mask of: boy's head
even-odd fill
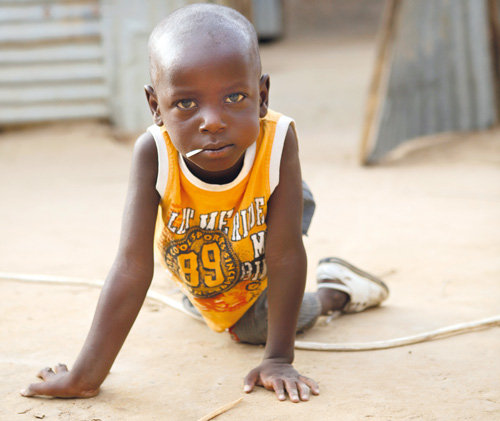
[[[176,52],[185,48],[203,49],[204,45],[227,43],[231,43],[242,51],[248,54],[249,64],[255,67],[256,75],[260,78],[261,66],[257,35],[253,26],[246,18],[235,10],[227,7],[210,4],[194,4],[176,10],[159,23],[152,32],[149,41],[150,76],[154,86],[161,75],[163,66],[169,64],[168,60],[173,58]],[[173,49],[168,56],[161,49],[168,46]]]
[[[195,4],[177,10],[160,22],[151,35],[149,43],[150,67],[152,86],[146,87],[146,94],[156,124],[165,126],[175,147],[184,155],[196,148],[204,151],[188,160],[201,169],[211,173],[230,169],[240,164],[245,150],[257,139],[259,131],[259,117],[264,117],[267,111],[269,80],[267,75],[261,76],[261,66],[256,33],[250,22],[235,10],[211,4]]]

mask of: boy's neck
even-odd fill
[[[182,158],[186,165],[193,175],[202,181],[209,184],[214,184],[221,185],[230,183],[235,180],[240,173],[242,169],[244,161],[245,155],[244,153],[239,160],[234,166],[226,170],[220,171],[207,171],[199,167],[192,162],[186,159]]]

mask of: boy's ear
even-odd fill
[[[161,126],[163,125],[159,108],[157,97],[153,87],[149,85],[145,85],[144,87],[147,101],[155,123],[156,125]]]
[[[269,98],[270,80],[269,75],[265,74],[261,76],[260,81],[260,118],[262,118],[266,116],[268,110]]]

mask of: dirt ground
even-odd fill
[[[317,209],[306,243],[309,261],[308,291],[314,289],[314,272],[317,259],[334,254],[384,278],[392,290],[386,305],[354,316],[344,316],[328,324],[323,320],[300,340],[332,343],[389,339],[500,314],[500,129],[466,135],[440,135],[430,141],[420,141],[402,156],[375,167],[363,168],[357,165],[360,129],[374,52],[373,40],[307,40],[264,45],[262,53],[265,71],[271,74],[271,106],[296,118],[301,144],[303,175],[316,195]],[[296,351],[296,368],[319,382],[322,394],[305,403],[278,402],[273,394],[261,388],[246,396],[242,390],[242,378],[261,358],[263,348],[234,344],[227,335],[213,333],[202,324],[162,304],[148,300],[98,397],[88,400],[64,400],[20,397],[18,391],[34,380],[38,369],[61,362],[73,363],[88,331],[99,291],[89,287],[61,286],[0,281],[1,310],[0,335],[0,419],[6,421],[43,420],[196,420],[219,407],[242,396],[243,402],[216,420],[500,420],[500,329],[494,328],[391,350],[350,353]],[[108,126],[95,123],[77,123],[3,133],[0,137],[0,271],[104,279],[111,264],[117,245],[131,154],[131,143],[117,142]],[[152,288],[167,293],[172,287],[158,270]]]

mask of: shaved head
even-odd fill
[[[170,14],[156,26],[150,37],[148,47],[149,51],[150,73],[152,83],[155,87],[163,71],[169,66],[174,65],[177,61],[182,60],[183,54],[195,54],[209,50],[203,47],[214,47],[228,45],[239,50],[248,57],[249,61],[255,67],[256,77],[260,77],[261,67],[257,36],[253,25],[242,15],[233,9],[213,4],[195,4],[178,9]]]

